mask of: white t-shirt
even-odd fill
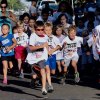
[[[95,27],[97,36],[96,47],[97,45],[97,51],[100,52],[100,25],[99,25]]]
[[[17,45],[21,46],[26,47],[28,43],[28,35],[27,34],[23,32],[22,35],[18,36],[20,35],[18,33],[14,34],[14,38],[16,39],[17,43]]]
[[[92,47],[93,55],[95,60],[99,60],[99,56],[97,52],[96,44],[97,43],[93,41],[93,37],[91,37],[87,42],[89,47],[93,46]]]
[[[64,55],[63,53],[65,59],[66,59],[73,57],[76,53],[77,55],[77,48],[81,46],[80,44],[83,44],[83,38],[77,36],[76,35],[74,40],[70,40],[68,36],[62,41],[62,47],[64,44],[64,49],[63,47],[64,53],[63,51]]]
[[[62,35],[60,36],[56,36],[59,40],[61,44],[62,42],[65,37],[66,36]]]
[[[61,46],[61,44],[59,40],[56,36],[52,35],[49,37],[48,38],[49,51],[57,47],[58,45]],[[60,50],[58,50],[53,53],[54,54],[58,54],[56,53]]]
[[[39,49],[35,51],[31,51],[29,50],[26,60],[29,64],[32,64],[37,63],[42,60],[47,60],[48,58],[48,52],[46,47],[40,50],[41,49]],[[44,37],[39,37],[36,33],[32,33],[29,40],[29,45],[34,46],[36,46],[44,44],[46,42],[47,42],[48,37],[46,36],[48,35],[44,35]]]
[[[63,50],[59,50],[57,54],[56,55],[56,60],[63,60],[64,59],[63,56]],[[62,42],[65,37],[64,35],[60,35],[62,36],[57,37],[59,36],[56,36],[59,40],[61,44]]]

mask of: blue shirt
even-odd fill
[[[1,52],[1,56],[13,56],[14,54],[14,50],[13,49],[8,52],[6,52],[5,47],[11,46],[13,43],[12,39],[15,37],[11,34],[9,34],[5,37],[2,36],[4,35],[0,36],[0,39],[1,49],[2,47]]]

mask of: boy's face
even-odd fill
[[[76,31],[75,30],[71,30],[69,33],[69,35],[70,39],[74,40],[76,35]]]
[[[18,33],[22,33],[24,30],[25,29],[21,26],[17,28],[18,32]]]
[[[44,34],[44,27],[42,26],[38,27],[35,29],[35,31],[37,35],[41,35]]]
[[[51,36],[52,34],[52,28],[50,27],[45,27],[44,30],[46,34],[46,35]]]
[[[1,30],[4,35],[8,34],[9,30],[9,27],[6,25],[2,26],[2,29]]]

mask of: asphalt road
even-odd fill
[[[52,93],[48,93],[46,96],[42,95],[41,91],[41,87],[40,87],[33,89],[30,87],[30,76],[27,74],[24,79],[20,79],[16,77],[12,76],[8,76],[9,84],[10,85],[3,85],[2,82],[3,77],[4,76],[0,75],[0,100],[99,100],[100,98],[100,84],[95,83],[97,82],[92,82],[91,80],[87,79],[86,81],[82,81],[77,85],[75,85],[73,80],[71,79],[67,79],[66,84],[64,85],[56,83],[56,80],[57,79],[52,79],[55,80],[55,82],[53,82],[54,90],[54,92]]]

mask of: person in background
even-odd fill
[[[1,26],[2,36],[0,36],[1,51],[0,54],[1,52],[1,58],[3,66],[3,78],[4,76],[3,80],[3,84],[8,84],[7,77],[7,71],[9,65],[11,71],[13,68],[13,63],[12,62],[14,58],[14,48],[16,45],[17,44],[15,38],[14,40],[14,36],[11,34],[9,34],[10,28],[8,24],[4,24]]]
[[[5,22],[5,24],[9,24],[10,28],[10,34],[12,34],[12,27],[16,24],[17,20],[15,15],[10,11],[7,11],[8,4],[6,0],[2,0],[0,5],[1,9],[0,14],[0,25],[1,27],[3,23],[4,24]],[[14,23],[15,23],[15,24],[14,25]]]
[[[26,32],[29,25],[29,23],[30,15],[28,13],[24,13],[22,16],[22,21],[24,25],[24,31]]]
[[[14,34],[14,38],[15,38],[17,42],[17,46],[15,48],[15,58],[17,59],[19,72],[20,75],[19,76],[20,78],[24,78],[23,68],[23,64],[26,58],[27,54],[26,47],[27,49],[28,43],[28,36],[25,32],[24,34],[24,24],[22,22],[18,22],[17,25],[17,27],[18,33]]]
[[[63,28],[64,33],[63,33],[66,37],[68,34],[68,29],[71,24],[68,23],[68,18],[66,14],[60,14],[57,20],[57,23],[62,25],[63,27]]]
[[[26,32],[29,37],[30,37],[33,32],[34,34],[35,28],[34,30],[35,22],[36,22],[34,18],[32,16],[29,21],[29,25]]]
[[[43,8],[40,16],[38,16],[37,21],[41,21],[45,22],[49,21],[50,22],[54,22],[54,20],[52,16],[48,14],[50,13],[49,12],[47,8],[44,8],[44,10]]]
[[[36,6],[37,0],[32,0],[31,7],[30,5],[29,11],[29,15],[32,17],[36,18],[37,16],[37,11]]]
[[[61,1],[58,6],[58,11],[53,14],[53,17],[55,21],[56,21],[60,14],[66,14],[67,17],[68,15],[68,23],[72,24],[73,20],[73,10],[69,3],[66,1]]]

